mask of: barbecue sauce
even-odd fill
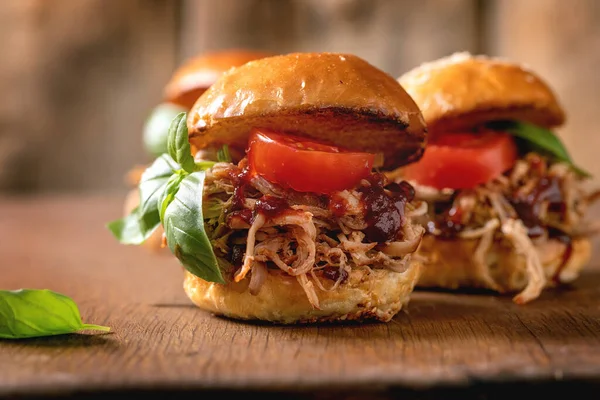
[[[348,272],[345,270],[335,267],[330,266],[325,268],[322,271],[323,277],[324,277],[331,280],[335,282],[339,279],[341,280],[341,283],[345,282],[348,278]]]
[[[227,213],[228,218],[236,216],[240,218],[250,225],[251,225],[259,212],[267,218],[274,218],[289,208],[289,204],[285,199],[279,198],[273,196],[265,195],[256,201],[254,211],[245,207],[245,195],[251,180],[251,174],[248,165],[241,165],[241,168],[230,172],[230,178],[233,184],[234,188],[232,203]]]
[[[245,192],[250,183],[250,171],[248,165],[243,165],[240,162],[240,168],[235,169],[229,172],[229,175],[233,185],[234,189],[232,203],[231,207],[229,211],[234,212],[244,210]]]
[[[387,192],[384,188],[384,178],[379,174],[374,174],[369,179],[370,185],[359,188],[358,191],[362,193],[362,198],[365,211],[365,221],[368,225],[364,232],[367,239],[371,242],[376,242],[380,243],[397,239],[405,220],[404,211],[406,203],[414,199],[415,192],[411,185],[407,182],[394,183],[387,185]]]
[[[556,211],[564,213],[566,208],[563,198],[559,180],[555,177],[543,177],[534,189],[530,193],[523,197],[513,197],[510,201],[518,216],[527,228],[529,236],[535,238],[543,235],[545,231],[545,227],[540,219],[541,207],[546,200],[549,204],[548,211]]]
[[[340,218],[347,214],[348,205],[346,199],[341,196],[337,193],[333,193],[329,199],[328,209],[335,217]]]
[[[289,204],[285,199],[272,196],[268,195],[265,195],[256,201],[255,206],[253,213],[252,220],[254,220],[259,213],[263,215],[268,219],[277,217],[285,211],[289,209]]]
[[[439,203],[435,205],[434,215],[437,217],[433,220],[428,222],[426,226],[428,232],[432,234],[439,230],[439,237],[443,239],[449,239],[454,237],[465,228],[463,224],[462,225],[463,212],[461,208],[453,205],[455,203],[456,193],[449,202]]]
[[[532,238],[540,237],[545,233],[547,228],[540,219],[541,207],[544,202],[548,202],[548,211],[564,213],[566,209],[560,185],[559,178],[550,176],[541,178],[539,183],[530,193],[525,196],[519,196],[515,195],[509,200],[516,212],[519,219],[521,219],[528,231],[528,236]],[[438,229],[440,238],[452,238],[465,228],[462,223],[462,212],[460,208],[452,205],[455,201],[455,197],[446,203],[438,203],[434,213],[436,216],[435,220],[427,222],[427,228],[428,232],[432,233]]]

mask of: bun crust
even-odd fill
[[[200,97],[188,115],[189,140],[199,148],[225,144],[246,149],[249,130],[254,127],[271,129],[329,142],[337,146],[384,155],[385,166],[391,168],[415,161],[421,156],[425,145],[426,129],[420,110],[412,99],[394,78],[360,58],[353,55],[329,53],[294,53],[252,61],[227,72]]]
[[[164,90],[164,100],[173,103],[181,105],[187,109],[191,108],[199,96],[211,85],[217,80],[220,75],[233,67],[240,66],[247,62],[272,55],[266,52],[240,49],[232,49],[230,50],[218,51],[206,53],[189,59],[176,69]]]
[[[237,319],[250,320],[260,320],[283,324],[290,324],[360,320],[376,320],[386,322],[393,318],[409,300],[410,295],[418,278],[421,268],[420,264],[414,263],[405,272],[401,273],[380,269],[355,269],[350,273],[347,281],[331,292],[324,292],[317,289],[321,310],[314,309],[309,302],[305,293],[295,278],[279,271],[270,271],[259,293],[255,296],[245,289],[248,285],[248,279],[238,283],[220,284],[207,282],[185,271],[184,290],[193,303],[203,310],[219,315]],[[325,285],[331,285],[329,280]]]
[[[469,129],[479,124],[493,120],[523,120],[543,127],[552,128],[563,124],[565,120],[564,111],[552,90],[539,76],[519,65],[484,56],[473,56],[467,53],[458,53],[422,65],[402,75],[398,80],[420,107],[430,132]]]
[[[438,239],[431,235],[425,235],[422,240],[421,245],[417,253],[428,259],[423,261],[422,272],[418,282],[417,287],[429,288],[433,287],[450,289],[469,288],[483,288],[502,293],[520,292],[526,285],[528,281],[525,271],[525,257],[516,253],[514,249],[510,244],[495,240],[487,256],[487,270],[482,271],[475,262],[473,256],[478,243],[476,239],[466,239],[444,240]],[[566,264],[559,270],[566,246],[555,240],[549,240],[546,244],[534,246],[540,257],[547,280],[547,286],[555,286],[559,283],[567,283],[576,279],[584,265],[589,261],[591,254],[591,242],[587,239],[574,239],[572,245],[572,252]]]

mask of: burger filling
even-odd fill
[[[332,291],[344,283],[354,268],[383,268],[398,272],[406,271],[411,254],[418,248],[424,229],[420,226],[411,224],[411,218],[426,213],[425,202],[414,201],[414,189],[406,182],[389,182],[383,174],[373,173],[368,154],[347,152],[337,148],[269,132],[257,131],[251,137],[248,155],[237,164],[219,162],[206,172],[203,203],[205,226],[217,257],[225,272],[226,279],[237,281],[249,279],[248,291],[257,295],[268,273],[283,273],[296,278],[314,307],[319,308],[318,291]],[[345,164],[350,171],[339,170],[339,163]],[[294,171],[301,165],[304,171]]]
[[[207,154],[198,152],[194,158],[188,138],[185,113],[180,113],[170,124],[167,143],[168,153],[160,155],[141,175],[138,186],[140,204],[127,216],[109,223],[108,227],[120,242],[126,244],[142,244],[160,225],[164,229],[163,242],[190,273],[207,281],[221,283],[246,281],[249,293],[258,294],[270,273],[298,280],[312,306],[319,308],[319,291],[332,291],[343,285],[355,269],[385,269],[401,273],[408,268],[411,255],[416,250],[425,231],[422,226],[412,224],[411,219],[427,212],[425,202],[414,200],[414,188],[406,182],[391,182],[382,174],[373,172],[374,154],[350,151],[331,145],[264,130],[253,130],[250,135],[247,152],[242,152],[239,163],[233,163],[227,145],[217,152],[215,162],[204,159]]]
[[[572,255],[572,239],[592,235],[599,228],[585,219],[586,210],[597,195],[587,193],[583,187],[585,173],[572,164],[563,147],[555,148],[561,143],[550,131],[523,123],[505,123],[506,131],[480,129],[474,133],[444,133],[433,137],[422,160],[398,172],[412,183],[416,190],[416,198],[427,202],[428,212],[418,219],[426,228],[427,233],[441,239],[472,239],[480,241],[473,257],[481,278],[485,280],[488,287],[503,291],[490,273],[486,257],[495,241],[506,241],[526,259],[527,286],[514,298],[517,303],[525,303],[538,297],[543,287],[550,283],[560,283],[562,269]],[[548,253],[547,257],[561,258],[560,266],[550,278],[545,275],[537,248],[556,249]],[[548,137],[553,138],[554,148],[536,146],[536,140],[548,141]],[[516,129],[536,133],[526,142]]]

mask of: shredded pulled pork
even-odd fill
[[[206,228],[218,258],[230,273],[229,278],[237,282],[250,278],[248,290],[257,295],[269,272],[279,270],[297,279],[313,307],[319,308],[318,291],[331,291],[336,289],[347,279],[353,268],[384,268],[399,272],[406,271],[412,253],[418,248],[425,229],[411,223],[412,219],[427,213],[427,203],[413,200],[414,191],[407,183],[389,183],[383,175],[375,174],[369,179],[365,179],[355,188],[327,195],[297,192],[285,189],[258,176],[248,177],[245,158],[239,164],[218,163],[206,173],[203,206]]]
[[[491,289],[499,287],[491,275],[484,259],[495,237],[509,241],[517,252],[525,256],[528,285],[514,297],[514,301],[520,304],[526,303],[538,297],[547,282],[541,262],[534,246],[543,244],[552,239],[558,239],[569,246],[571,239],[596,233],[600,225],[587,221],[584,216],[591,202],[600,197],[600,193],[586,194],[577,175],[566,163],[553,163],[536,153],[529,153],[505,174],[488,183],[469,190],[438,190],[412,183],[416,193],[416,198],[428,202],[427,213],[419,218],[419,222],[426,226],[429,233],[442,238],[480,239],[474,255],[481,276]],[[571,252],[568,246],[565,252]]]

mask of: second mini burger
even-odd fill
[[[587,216],[588,205],[598,196],[584,190],[587,173],[575,165],[558,136],[553,131],[565,122],[565,113],[553,90],[538,74],[517,63],[490,57],[458,53],[417,67],[401,76],[399,81],[415,100],[422,111],[429,130],[429,140],[425,154],[420,161],[398,170],[395,175],[412,183],[419,198],[428,202],[428,214],[419,220],[428,229],[418,254],[425,262],[418,286],[451,288],[478,287],[500,292],[515,293],[514,301],[523,304],[537,298],[544,288],[573,281],[590,259],[590,238],[595,229]]]
[[[373,167],[392,169],[420,159],[425,145],[426,131],[420,109],[394,78],[354,55],[328,53],[298,53],[255,60],[224,74],[200,97],[188,115],[175,118],[169,132],[169,150],[145,171],[140,184],[141,204],[137,212],[110,224],[111,230],[122,243],[141,243],[157,227],[164,227],[166,244],[184,267],[184,291],[198,307],[217,314],[242,319],[256,319],[284,323],[374,319],[388,322],[407,302],[421,270],[419,263],[410,263],[411,255],[419,246],[424,229],[411,220],[426,209],[414,199],[414,189],[406,182],[391,183]],[[194,161],[189,148],[221,147],[216,163]],[[247,150],[239,163],[230,162],[228,148]]]

